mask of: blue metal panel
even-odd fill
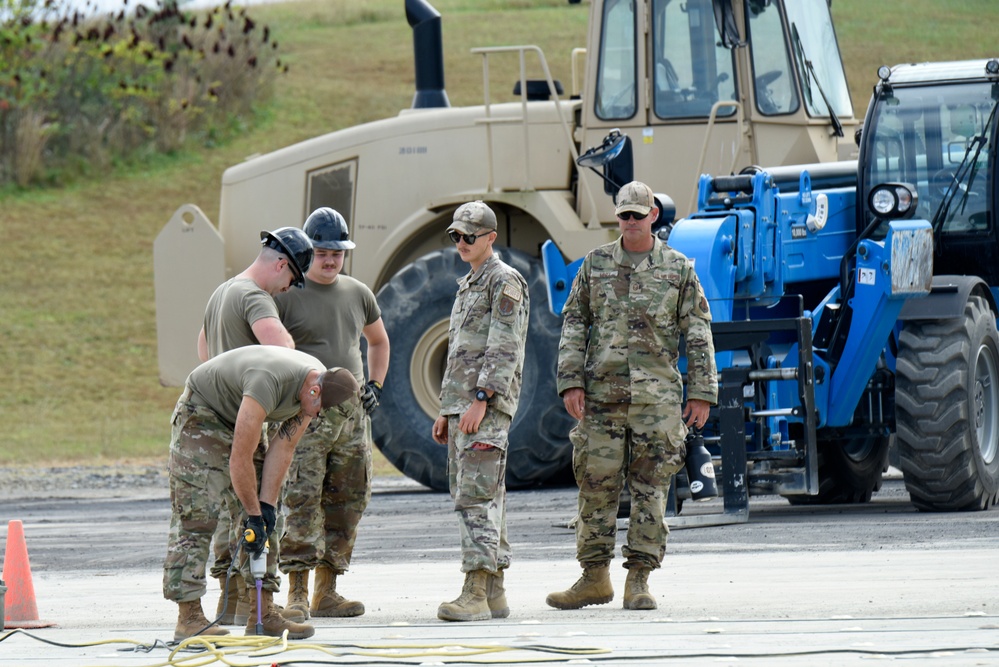
[[[838,278],[841,259],[856,236],[855,203],[855,191],[851,189],[826,190],[828,205],[828,220],[823,228],[812,232],[808,225],[808,217],[815,212],[791,202],[798,194],[780,195],[781,209],[787,215],[782,215],[781,224],[783,243],[783,278],[785,283],[799,283],[823,279]]]
[[[919,273],[914,267],[924,266],[932,258],[932,233],[927,221],[895,221],[889,224],[888,235],[884,242],[862,241],[858,247],[854,277],[854,291],[849,303],[853,311],[847,342],[832,377],[827,424],[834,427],[850,425],[855,410],[907,297],[929,293],[929,283],[922,292],[913,284],[907,293],[893,293],[893,287],[897,284],[893,276],[896,271],[908,277]]]
[[[709,302],[712,318],[717,321],[729,321],[732,317],[732,307],[737,270],[734,260],[735,242],[737,219],[745,217],[751,219],[748,211],[735,211],[730,215],[692,220],[686,219],[677,222],[670,234],[669,241],[670,246],[681,252],[691,260]]]
[[[556,316],[560,315],[571,289],[573,281],[582,263],[583,258],[578,259],[570,264],[566,265],[558,248],[552,240],[546,240],[542,246],[541,251],[544,270],[546,278],[546,286],[548,293],[548,303],[550,311]]]

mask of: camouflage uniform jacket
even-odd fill
[[[606,403],[658,404],[663,403],[680,404],[682,400],[682,377],[678,369],[680,335],[685,337],[688,375],[688,397],[717,403],[717,381],[709,306],[691,262],[681,253],[669,247],[657,238],[649,256],[634,268],[620,240],[595,248],[584,259],[564,308],[557,372],[557,388],[560,395],[570,388],[581,387],[589,400]]]
[[[447,365],[441,389],[441,415],[463,414],[470,406],[477,387],[495,392],[489,406],[512,417],[516,411],[520,395],[529,313],[529,294],[526,282],[520,273],[493,255],[476,270],[458,280],[458,290],[450,317]]]

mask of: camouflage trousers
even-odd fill
[[[511,421],[510,416],[489,408],[476,434],[463,434],[459,427],[460,415],[448,415],[448,471],[449,489],[458,515],[462,554],[461,572],[484,570],[493,572],[510,567],[511,549],[507,539],[505,478],[507,465],[508,433]],[[490,445],[486,448],[476,448],[475,444]]]
[[[171,518],[167,552],[164,564],[163,593],[166,599],[179,602],[198,600],[206,591],[206,570],[211,541],[224,503],[231,508],[242,507],[232,487],[229,469],[229,459],[232,447],[232,432],[211,409],[190,402],[190,391],[185,389],[172,415],[172,432],[168,465],[171,503]],[[275,554],[272,550],[268,557],[267,573],[262,586],[269,591],[279,591]],[[239,570],[248,585],[254,585],[245,553],[241,552]],[[262,472],[264,449],[258,446],[254,459],[258,480]]]
[[[631,508],[626,543],[621,550],[627,567],[641,565],[652,568],[660,568],[669,532],[665,519],[665,499],[671,478],[683,465],[685,450],[683,443],[672,443],[667,435],[669,420],[679,418],[679,408],[657,405],[587,403],[585,417],[569,432],[573,447],[573,471],[578,486],[577,559],[584,567],[608,563],[613,558],[617,528],[617,513],[624,484],[628,485],[631,495]]]
[[[322,419],[314,420],[298,444],[286,484],[283,501],[287,511],[284,534],[281,539],[280,570],[285,573],[327,567],[337,574],[346,572],[350,563],[358,525],[371,497],[372,460],[370,419],[357,401],[348,401],[328,411]]]
[[[230,510],[228,502],[223,502],[217,526],[212,539],[212,551],[214,559],[210,569],[210,576],[217,578],[224,577],[232,562],[232,556],[240,538],[240,532],[236,529],[239,525],[238,517],[241,512],[241,508],[237,506]]]
[[[215,532],[212,539],[213,561],[210,568],[210,576],[217,579],[225,577],[232,564],[233,556],[238,550],[242,534],[242,523],[243,515],[242,506],[237,502],[233,506],[224,500]],[[269,441],[267,432],[269,424],[265,423],[263,428],[264,432],[258,454],[262,455],[266,453]],[[280,536],[284,531],[284,514],[279,510],[276,518],[275,535]],[[273,540],[270,549],[279,559],[278,540]],[[270,428],[278,428],[281,424],[271,424]]]

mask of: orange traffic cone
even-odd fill
[[[2,578],[7,587],[4,603],[4,628],[23,628],[28,629],[54,626],[56,623],[39,620],[26,544],[24,539],[23,526],[21,520],[11,520],[8,524],[7,538]]]

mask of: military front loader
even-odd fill
[[[563,56],[562,69],[573,72],[566,87],[553,77],[545,53],[533,44],[472,49],[483,65],[483,104],[452,108],[444,84],[441,17],[426,1],[406,0],[405,9],[414,37],[416,91],[412,107],[391,118],[333,132],[235,165],[223,173],[219,219],[215,226],[194,203],[180,206],[156,240],[154,249],[160,377],[165,385],[179,385],[198,362],[194,345],[208,297],[218,284],[245,268],[258,253],[259,230],[302,223],[313,209],[329,205],[344,215],[358,249],[348,253],[345,270],[375,290],[392,343],[390,367],[374,428],[374,441],[389,460],[405,474],[434,489],[446,489],[446,451],[431,440],[447,346],[447,323],[458,277],[467,271],[443,233],[458,205],[482,199],[496,211],[499,222],[498,250],[529,282],[533,302],[522,396],[511,430],[508,484],[513,489],[566,479],[572,451],[567,436],[571,423],[556,394],[554,374],[560,319],[549,312],[540,246],[552,239],[566,256],[577,256],[617,236],[611,195],[621,184],[638,177],[675,198],[679,214],[693,212],[699,173],[735,173],[748,166],[832,162],[851,156],[855,119],[827,0],[591,0],[587,45]],[[613,165],[599,169],[577,164],[579,156],[614,132],[623,139]],[[490,81],[501,58],[517,62],[520,74],[516,81]],[[571,1],[563,11],[585,11]]]
[[[882,67],[860,136],[857,161],[763,169],[752,166],[739,175],[701,176],[697,210],[678,222],[666,220],[658,233],[692,260],[710,303],[720,380],[720,397],[705,438],[720,460],[726,513],[746,514],[750,494],[781,494],[793,503],[855,503],[868,501],[881,484],[892,436],[898,445],[898,463],[913,505],[924,512],[990,509],[999,499],[999,346],[996,296],[999,283],[999,234],[996,216],[999,103],[999,59]],[[577,265],[566,266],[553,243],[544,248],[554,310],[560,310]]]

